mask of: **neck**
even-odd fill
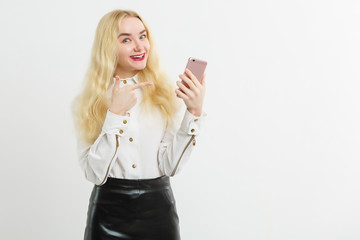
[[[116,69],[114,76],[115,78],[115,76],[119,76],[121,80],[122,79],[129,78],[134,76],[139,72],[137,71],[130,71],[128,72],[122,71],[118,69]]]

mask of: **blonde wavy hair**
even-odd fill
[[[86,74],[82,91],[74,100],[72,107],[76,130],[80,138],[86,143],[91,144],[95,141],[101,132],[102,128],[110,102],[107,93],[108,89],[112,86],[117,62],[117,37],[119,33],[119,26],[123,18],[127,16],[136,17],[141,20],[147,32],[147,37],[150,44],[150,49],[146,66],[145,68],[137,73],[139,82],[149,81],[153,82],[152,86],[143,88],[143,99],[141,104],[153,108],[158,108],[169,126],[174,115],[177,109],[177,104],[173,85],[168,81],[166,76],[159,64],[158,56],[149,28],[140,16],[136,12],[128,10],[115,10],[108,13],[102,17],[97,27],[93,44],[90,63]]]

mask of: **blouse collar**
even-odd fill
[[[131,77],[125,78],[120,79],[121,82],[125,81],[129,81],[127,82],[132,81],[136,84],[137,82],[138,84],[138,74],[135,75]],[[116,78],[114,77],[113,79],[115,83]]]

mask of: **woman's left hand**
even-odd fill
[[[179,76],[183,81],[184,82],[178,81],[177,80],[177,85],[179,88],[175,90],[177,97],[181,98],[184,102],[187,107],[188,111],[192,114],[198,117],[202,114],[202,109],[205,93],[205,73],[203,76],[201,80],[201,82],[197,79],[189,69],[186,69],[185,72],[187,76],[184,74],[180,74]],[[189,87],[183,84],[186,83]]]

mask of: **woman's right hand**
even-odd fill
[[[112,92],[111,103],[109,109],[110,112],[120,115],[125,115],[127,111],[129,111],[137,102],[137,98],[135,93],[135,89],[141,88],[152,85],[152,82],[147,82],[139,83],[132,85],[130,85],[120,88],[120,77],[116,75],[116,79],[114,87]]]

